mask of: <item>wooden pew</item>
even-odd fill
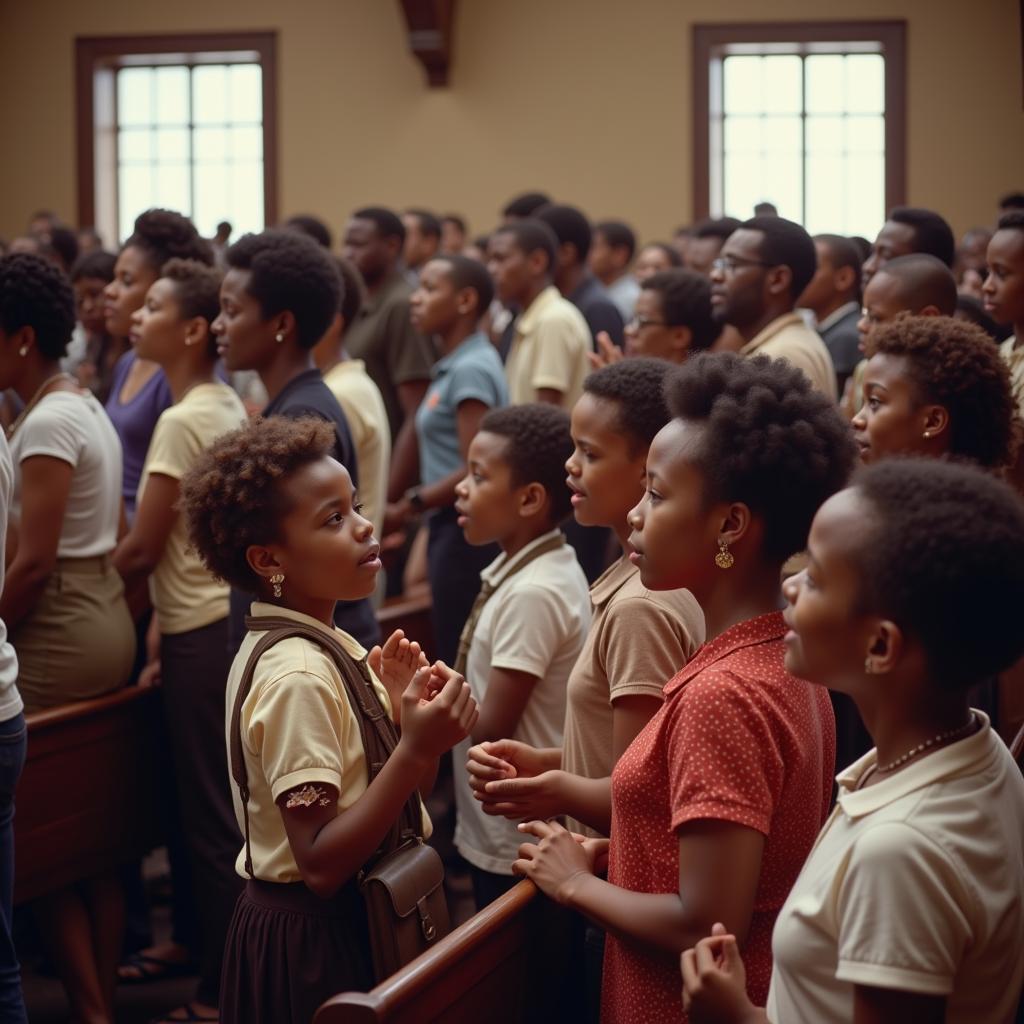
[[[159,689],[130,687],[103,697],[36,712],[26,716],[28,727],[27,761],[16,792],[14,901],[18,904],[140,857],[163,841],[161,772],[163,747]]]
[[[367,993],[342,993],[325,1002],[314,1016],[314,1024],[418,1024],[431,1020],[451,1024],[469,1024],[487,1020],[488,1024],[522,1024],[545,1020],[572,1019],[572,1012],[564,1007],[567,998],[582,1006],[582,993],[566,991],[564,929],[568,922],[560,910],[540,895],[533,883],[524,880],[400,971]]]

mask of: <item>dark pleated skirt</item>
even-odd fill
[[[237,903],[226,941],[220,991],[220,1018],[223,1024],[310,1024],[318,1007],[329,997],[343,991],[367,991],[373,986],[373,970],[364,903],[353,880],[330,900],[320,899],[302,883],[280,884],[249,880]]]

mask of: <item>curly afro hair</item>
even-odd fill
[[[34,330],[36,348],[47,360],[57,360],[64,356],[75,325],[76,317],[74,290],[66,274],[53,264],[37,255],[25,253],[16,253],[0,258],[0,326],[9,336],[27,325]]]
[[[642,282],[641,288],[658,294],[667,326],[685,326],[691,330],[690,352],[708,350],[721,333],[722,325],[716,321],[712,313],[710,281],[703,275],[680,267],[656,273]]]
[[[666,383],[667,404],[675,417],[703,425],[700,462],[708,483],[708,499],[744,502],[764,523],[763,556],[768,560],[780,563],[805,547],[811,522],[820,504],[846,484],[858,456],[850,428],[833,404],[812,388],[804,373],[785,362],[761,357],[747,358],[725,353],[699,353],[673,372]]]
[[[628,436],[634,452],[648,449],[655,436],[671,419],[664,395],[665,382],[674,365],[660,358],[636,357],[611,364],[589,374],[584,380],[583,391],[593,396],[616,404],[618,421],[621,431]]]
[[[976,325],[955,318],[902,316],[878,327],[870,336],[869,355],[882,354],[905,359],[908,375],[922,404],[937,404],[946,409],[950,420],[950,455],[971,460],[986,468],[1000,468],[1011,462],[1016,444],[1015,408],[1008,367],[988,335]]]
[[[1007,668],[1024,654],[1024,633],[1019,624],[1020,610],[1024,605],[1024,502],[1009,486],[976,467],[930,459],[891,458],[860,471],[853,484],[877,514],[870,518],[870,540],[858,546],[861,608],[890,619],[924,646],[931,675],[942,688],[964,689]]]
[[[273,417],[255,420],[237,430],[224,434],[203,451],[181,481],[181,502],[191,543],[206,567],[218,578],[244,591],[256,593],[260,580],[247,563],[246,553],[249,546],[272,543],[280,538],[280,523],[289,510],[280,483],[304,467],[332,455],[336,441],[332,423],[316,418],[289,419]]]
[[[133,247],[142,251],[153,270],[158,272],[167,261],[173,258],[191,259],[212,266],[214,259],[212,248],[208,242],[200,236],[192,221],[178,212],[162,209],[150,209],[139,215],[135,221],[132,234],[125,242],[123,248]]]
[[[246,234],[228,249],[225,256],[228,267],[251,273],[246,290],[259,302],[264,318],[268,319],[286,310],[291,312],[295,319],[298,344],[308,350],[318,342],[331,324],[341,305],[342,285],[337,264],[328,252],[308,236],[296,231],[268,230],[258,234]]]
[[[490,411],[483,418],[478,429],[504,438],[506,442],[504,457],[510,468],[513,487],[539,482],[550,497],[550,522],[556,526],[571,514],[571,494],[566,483],[565,463],[573,452],[569,415],[565,411],[550,405],[537,403],[518,405]]]

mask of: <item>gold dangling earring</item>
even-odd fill
[[[724,570],[731,568],[734,564],[735,558],[729,550],[727,542],[720,538],[719,541],[719,550],[715,557],[715,565]]]
[[[270,577],[270,582],[272,585],[274,598],[280,599],[282,595],[282,590],[281,585],[285,579],[284,573],[276,573]]]

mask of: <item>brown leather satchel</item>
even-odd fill
[[[437,852],[423,842],[421,801],[414,791],[379,849],[356,876],[366,905],[376,982],[381,982],[449,932],[450,923],[443,885],[444,867]],[[365,660],[357,662],[339,642],[324,631],[289,618],[269,616],[246,616],[246,629],[265,633],[253,648],[242,676],[232,710],[230,756],[232,777],[238,785],[243,809],[247,873],[253,878],[247,806],[249,791],[240,727],[242,706],[249,693],[258,660],[270,647],[289,637],[300,636],[320,645],[337,664],[351,705],[358,717],[370,785],[398,743],[397,731],[374,690]]]

